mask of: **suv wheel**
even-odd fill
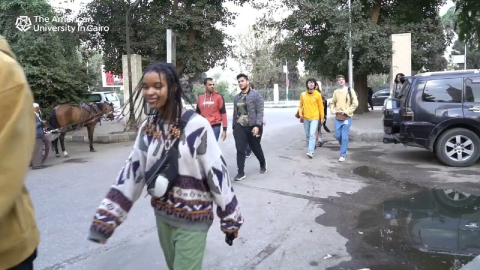
[[[435,153],[441,162],[449,166],[456,167],[466,167],[475,163],[480,158],[480,139],[475,133],[467,129],[458,128],[445,131],[438,139],[435,148]]]

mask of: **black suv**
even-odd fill
[[[405,145],[425,148],[435,153],[439,160],[444,164],[455,167],[465,167],[473,164],[480,158],[480,70],[466,70],[462,71],[429,72],[405,78],[405,82],[400,90],[392,95],[394,96],[386,100],[384,107],[383,125],[385,134],[384,143],[401,143]]]

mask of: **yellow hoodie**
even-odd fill
[[[301,94],[300,99],[299,114],[304,117],[305,120],[324,120],[324,107],[322,97],[320,93],[315,89],[312,94],[308,94],[308,90]]]
[[[24,74],[23,70],[16,61],[14,55],[4,37],[0,36],[0,269],[9,269],[19,264],[33,254],[39,243],[39,232],[36,225],[33,206],[28,192],[24,184],[31,160],[35,141],[35,115],[33,111],[33,98]]]

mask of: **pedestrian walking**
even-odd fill
[[[23,70],[17,62],[13,53],[4,37],[0,36],[0,157],[0,214],[0,269],[19,270],[32,270],[34,261],[37,255],[37,250],[40,240],[40,236],[36,223],[33,205],[25,183],[25,179],[32,157],[35,141],[35,117],[32,113],[33,96]]]
[[[42,155],[42,150],[44,143],[43,138],[44,140],[44,123],[40,117],[40,108],[39,104],[35,103],[33,103],[34,113],[35,111],[36,127],[36,136],[33,154],[32,161],[32,169],[40,169],[44,168],[42,165],[43,156]]]
[[[236,146],[237,156],[237,163],[238,173],[233,180],[238,181],[247,178],[244,170],[247,146],[248,144],[260,163],[260,173],[264,174],[267,170],[267,166],[263,151],[260,142],[264,113],[264,101],[262,96],[255,90],[250,87],[249,83],[248,76],[244,74],[239,74],[237,77],[238,82],[241,92],[234,97],[233,128],[233,132]]]
[[[321,124],[319,124],[317,129],[316,136],[316,146],[318,147],[322,147],[323,145],[322,127],[322,125],[325,130],[325,131],[329,133],[330,131],[326,124],[327,122],[327,97],[326,93],[322,93],[322,91],[319,86],[317,82],[316,84],[316,88],[315,89],[321,94],[322,98],[323,105],[324,111],[324,118],[323,125]]]
[[[197,104],[196,112],[206,118],[210,124],[214,132],[216,139],[218,140],[223,124],[223,130],[221,134],[223,142],[226,138],[227,124],[227,118],[225,104],[223,97],[215,88],[215,84],[213,78],[204,78],[205,93],[199,96]]]
[[[300,117],[303,121],[307,144],[307,155],[309,158],[313,158],[313,154],[316,147],[316,141],[317,127],[323,123],[324,119],[324,108],[322,96],[319,91],[316,91],[315,88],[317,84],[315,79],[310,78],[306,82],[306,91],[301,94],[300,99],[300,105],[298,110]]]
[[[368,104],[373,112],[374,109],[373,104],[373,89],[370,87],[366,88],[368,89],[367,93],[368,97]]]
[[[183,94],[180,79],[172,64],[158,63],[146,69],[143,77],[142,90],[146,102],[156,110],[156,114],[148,118],[141,126],[132,151],[113,186],[102,201],[94,217],[90,230],[89,240],[99,243],[105,243],[119,225],[124,222],[133,204],[141,195],[145,184],[151,199],[151,204],[154,209],[159,240],[169,270],[201,270],[206,244],[207,233],[214,220],[213,202],[218,206],[216,212],[220,219],[221,229],[225,234],[225,240],[230,246],[238,235],[238,231],[243,222],[225,161],[210,124],[205,118],[197,114],[192,110],[187,111],[182,108],[181,98]]]
[[[339,161],[343,163],[346,159],[349,140],[349,131],[352,124],[352,120],[353,114],[358,105],[357,95],[354,90],[346,86],[345,82],[345,78],[342,74],[337,76],[337,81],[339,88],[334,91],[332,101],[330,105],[331,114],[335,115],[336,118],[335,123],[335,136],[340,144],[340,156]]]

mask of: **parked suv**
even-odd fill
[[[405,145],[425,148],[435,153],[439,160],[444,164],[455,167],[465,167],[474,164],[480,156],[480,70],[466,70],[462,71],[429,72],[405,78],[405,82],[401,90],[385,101],[383,121],[385,135],[384,143],[401,143]]]

